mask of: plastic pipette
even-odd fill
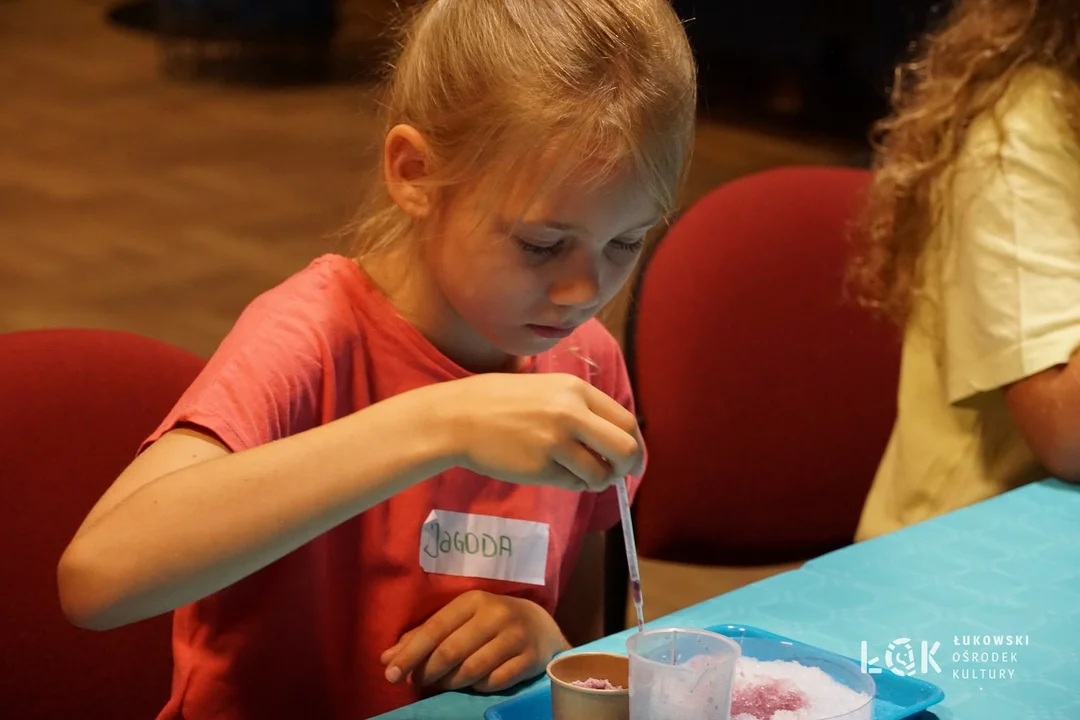
[[[620,477],[616,482],[619,505],[631,587],[631,594],[636,612],[639,633],[644,629],[643,601],[639,566],[630,508],[630,504],[625,479]]]
[[[616,482],[617,493],[631,585],[631,595],[635,607],[639,632],[643,631],[644,620],[643,611],[643,601],[639,568],[628,494],[624,478],[620,477]],[[577,347],[572,346],[567,348],[571,354],[596,370],[600,369],[598,364],[592,359],[581,354]]]

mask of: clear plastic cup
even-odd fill
[[[630,720],[729,720],[733,680],[740,649],[739,645],[728,637],[703,630],[674,628],[653,630],[634,634],[626,641],[630,673]]]

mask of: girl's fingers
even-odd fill
[[[471,663],[474,656],[498,637],[499,628],[486,623],[478,617],[475,617],[447,636],[413,671],[413,683],[418,686],[429,686],[439,681],[449,674],[458,671],[463,663]]]
[[[526,656],[519,654],[505,661],[487,676],[474,684],[472,688],[478,692],[487,693],[501,692],[532,676],[533,672],[533,664]]]
[[[423,624],[414,630],[409,640],[403,643],[396,656],[391,660],[386,672],[386,679],[393,684],[405,678],[455,631],[474,616],[474,607],[460,596],[432,616]]]
[[[411,638],[415,631],[409,631],[400,638],[396,644],[382,653],[380,657],[380,661],[384,666],[393,660],[394,657],[400,650]]]
[[[602,458],[580,443],[569,441],[556,449],[553,455],[558,464],[567,469],[583,482],[587,489],[596,491],[604,489],[612,477],[612,467]]]
[[[622,429],[599,415],[585,411],[576,424],[574,434],[589,450],[605,460],[610,467],[608,473],[609,477],[623,477],[630,474],[640,463],[642,452],[642,445],[636,433],[636,426],[629,431]]]
[[[522,650],[505,634],[497,634],[486,643],[464,658],[441,678],[441,687],[448,690],[455,690],[472,686],[486,677]]]

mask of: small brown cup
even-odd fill
[[[553,720],[629,720],[629,665],[627,656],[605,653],[576,653],[562,656],[550,662],[546,670],[551,682],[552,710]],[[571,683],[589,679],[605,679],[623,690],[599,690],[580,687]]]

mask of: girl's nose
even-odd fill
[[[586,307],[596,304],[600,296],[600,274],[596,262],[591,259],[587,262],[575,263],[567,263],[567,270],[553,285],[550,291],[550,299],[554,304],[566,307]]]

